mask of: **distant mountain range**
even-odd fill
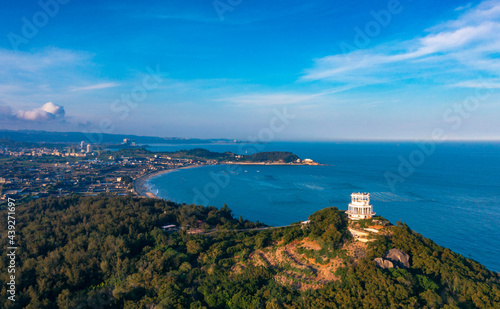
[[[30,130],[21,130],[17,131],[11,130],[0,130],[0,139],[10,139],[19,142],[34,142],[38,143],[42,142],[47,143],[79,143],[82,141],[89,143],[94,143],[98,140],[99,143],[110,144],[121,144],[125,138],[138,144],[181,144],[226,143],[239,143],[242,141],[226,139],[198,139],[171,137],[137,136],[138,135],[120,134],[101,134],[97,137],[91,134],[80,132],[54,132]]]

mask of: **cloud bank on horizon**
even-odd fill
[[[60,119],[64,118],[65,114],[64,108],[51,102],[47,102],[42,107],[31,110],[26,111],[22,110],[16,111],[15,115],[17,119],[30,121],[44,121]]]
[[[277,134],[276,139],[307,140],[360,139],[428,139],[435,127],[446,127],[449,139],[500,139],[500,132],[496,125],[500,112],[500,61],[500,1],[423,1],[392,0],[362,1],[355,6],[322,0],[305,3],[280,1],[271,3],[261,0],[244,3],[224,12],[217,11],[210,3],[198,0],[193,3],[153,1],[146,7],[131,0],[101,3],[70,3],[59,6],[57,13],[51,15],[39,4],[8,3],[10,11],[0,21],[0,28],[6,29],[0,48],[0,129],[38,129],[64,131],[84,130],[107,133],[128,133],[165,136],[246,138],[268,126],[276,110],[285,107],[296,116],[287,129]],[[464,103],[479,90],[487,91],[471,111]],[[50,17],[43,26],[30,17],[44,11]],[[460,127],[456,125],[456,116],[461,118]],[[20,37],[14,44],[11,38]]]
[[[65,111],[63,107],[52,102],[48,102],[41,106],[41,107],[30,110],[18,110],[17,112],[13,112],[11,106],[0,106],[0,120],[17,121],[40,122],[59,120],[60,122],[65,116]]]

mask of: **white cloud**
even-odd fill
[[[31,52],[13,51],[0,48],[0,91],[0,97],[7,102],[15,102],[25,104],[30,104],[30,102],[41,100],[51,100],[55,98],[59,101],[66,100],[71,94],[67,95],[68,89],[71,85],[91,85],[98,84],[99,82],[93,73],[97,67],[92,61],[92,54],[82,51],[76,51],[54,48],[47,48]]]
[[[34,53],[30,52],[13,51],[4,49],[0,49],[0,68],[4,73],[7,72],[18,73],[21,71],[33,73],[49,68],[53,70],[55,68],[60,67],[66,68],[74,66],[86,65],[88,59],[90,59],[91,55],[85,52],[79,52],[53,48],[49,48]]]
[[[342,87],[333,88],[317,93],[295,93],[291,92],[259,93],[254,93],[230,97],[214,100],[216,101],[220,101],[247,106],[264,106],[283,105],[298,104],[307,105],[322,102],[321,97],[349,90],[356,86],[344,86]]]
[[[410,78],[419,77],[425,69],[427,77],[430,70],[434,70],[434,75],[453,74],[458,77],[456,73],[460,70],[468,74],[489,72],[487,73],[498,74],[500,67],[498,56],[500,52],[500,23],[498,19],[500,15],[500,3],[496,1],[485,1],[473,9],[467,11],[456,20],[446,22],[428,30],[430,33],[422,37],[385,46],[377,46],[370,49],[358,50],[345,54],[338,54],[321,58],[316,61],[314,66],[306,71],[300,80],[307,81],[321,80],[348,83],[358,82],[366,84],[385,83],[401,78]]]
[[[455,11],[461,11],[467,9],[469,9],[471,7],[471,3],[469,3],[466,5],[457,7],[456,9],[455,7]]]
[[[16,118],[20,120],[33,121],[37,121],[39,122],[60,119],[64,118],[65,114],[65,111],[63,107],[55,104],[51,102],[47,102],[42,107],[31,110],[26,111],[20,110],[15,113]]]
[[[500,6],[497,0],[490,0],[488,1],[484,1],[479,4],[474,8],[470,9],[470,5],[466,7],[463,7],[464,14],[460,16],[460,18],[446,22],[436,26],[436,30],[439,30],[441,28],[459,28],[468,25],[475,25],[480,24],[485,21],[498,19],[500,16]]]
[[[500,79],[484,80],[479,79],[481,80],[469,80],[461,82],[451,85],[451,87],[471,88],[492,89],[499,89],[500,87]]]
[[[81,87],[74,88],[70,90],[71,92],[78,91],[87,91],[103,89],[111,88],[119,86],[119,84],[117,83],[100,83],[98,84],[97,84]]]

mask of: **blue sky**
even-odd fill
[[[448,139],[500,139],[500,95],[500,1],[322,1],[219,0],[213,1],[105,1],[48,0],[37,2],[7,0],[0,18],[0,129],[32,129],[211,138],[221,137],[242,139],[255,138],[283,140],[394,139],[431,139],[433,130],[440,129]],[[277,114],[291,115],[282,126],[275,126]],[[271,137],[261,137],[271,132]]]

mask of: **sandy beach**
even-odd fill
[[[183,169],[199,167],[204,166],[202,165],[191,165],[193,166],[189,166],[159,171],[147,174],[144,175],[134,180],[134,188],[137,194],[142,197],[151,198],[155,198],[160,199],[160,197],[159,197],[152,192],[150,192],[146,185],[146,182],[150,179],[157,176],[178,170]]]

